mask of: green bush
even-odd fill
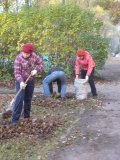
[[[107,52],[108,46],[108,42],[101,36],[102,22],[96,19],[94,15],[91,11],[82,9],[77,6],[65,5],[55,5],[53,6],[49,6],[45,8],[41,9],[36,8],[24,9],[17,13],[4,13],[0,14],[1,28],[0,27],[1,35],[1,40],[0,44],[1,52],[5,54],[9,54],[11,60],[14,60],[16,53],[20,50],[22,43],[29,42],[35,44],[38,53],[44,53],[48,52],[51,53],[52,61],[51,67],[57,65],[62,66],[69,78],[74,71],[74,63],[70,63],[65,59],[73,57],[73,61],[75,61],[76,51],[78,47],[83,49],[87,49],[94,57],[97,63],[97,68],[101,68],[104,64],[107,57],[108,51]],[[55,58],[57,54],[57,59]]]
[[[12,79],[13,75],[13,63],[10,59],[6,58],[0,58],[0,80],[6,80],[10,79],[8,80]]]

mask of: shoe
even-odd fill
[[[99,96],[95,95],[94,94],[93,99],[97,99],[98,97]]]

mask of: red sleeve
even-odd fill
[[[79,58],[77,56],[76,58],[75,70],[75,74],[78,75],[80,74],[80,67]]]

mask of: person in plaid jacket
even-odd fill
[[[23,45],[21,51],[17,56],[14,63],[14,72],[16,83],[16,92],[18,92],[20,88],[21,90],[20,94],[16,98],[13,110],[12,119],[12,123],[16,124],[19,120],[22,110],[23,108],[24,118],[28,118],[30,117],[31,103],[34,90],[34,80],[35,76],[37,73],[42,71],[44,66],[43,60],[35,53],[35,47],[31,44],[27,43]],[[26,85],[25,83],[26,79],[29,77],[30,74],[31,76]]]

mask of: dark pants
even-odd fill
[[[89,81],[88,81],[90,85],[91,91],[93,96],[97,96],[96,87],[95,88],[94,77],[94,68],[93,71],[92,71],[90,76],[89,77]],[[88,70],[81,70],[81,78],[83,78],[84,79],[86,75],[87,71]]]
[[[29,81],[27,84],[26,88],[24,89],[26,90],[22,90],[18,96],[17,96],[14,107],[13,112],[12,119],[12,123],[16,123],[19,119],[23,108],[24,110],[24,118],[28,118],[30,117],[31,103],[33,95],[34,89],[34,81]],[[16,91],[17,93],[20,88],[20,83],[18,82],[16,82]]]
[[[57,79],[54,81],[53,82],[57,82],[58,89],[58,93],[61,93],[61,80],[59,79]],[[53,87],[52,81],[49,85],[50,92],[52,95],[53,91]]]

